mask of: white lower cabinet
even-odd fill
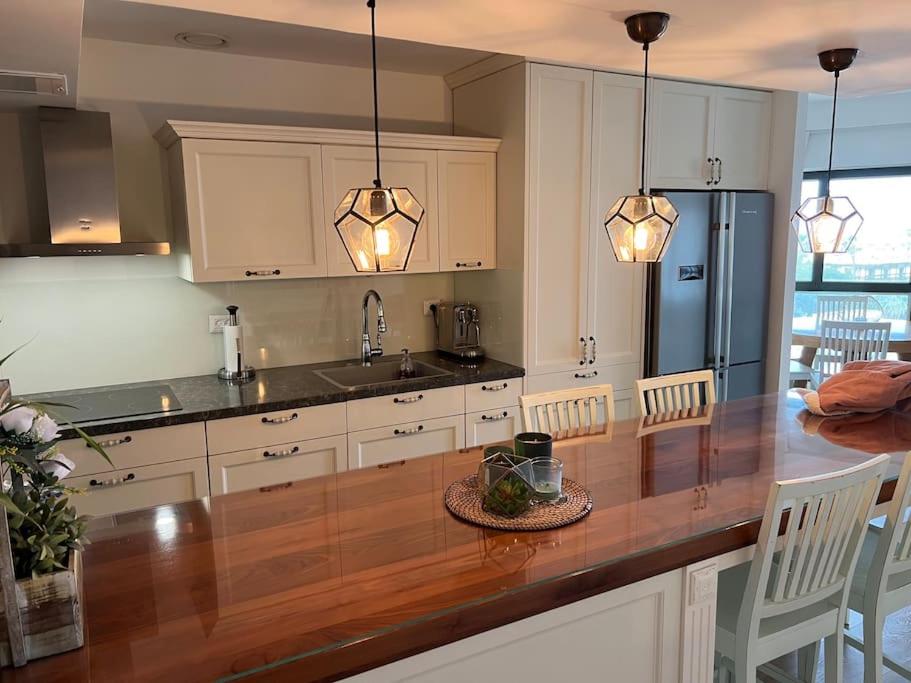
[[[405,460],[412,458],[464,448],[465,442],[465,415],[457,415],[352,432],[348,433],[348,469],[356,469]]]
[[[508,406],[467,414],[465,419],[466,425],[466,447],[470,447],[510,440],[517,434],[523,431],[520,410],[518,406]]]
[[[631,418],[636,416],[638,411],[635,398],[635,392],[631,389],[614,391],[615,420],[622,420]]]
[[[346,471],[347,467],[347,439],[345,434],[331,437],[304,441],[210,456],[208,464],[212,496],[263,487]]]
[[[124,468],[97,474],[67,478],[66,483],[72,487],[85,490],[86,494],[70,498],[80,514],[95,516],[120,513],[158,505],[177,503],[204,497],[209,494],[207,457],[200,457],[187,460],[151,465]]]

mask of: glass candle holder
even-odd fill
[[[550,434],[538,432],[527,432],[518,434],[514,439],[516,455],[532,459],[544,457],[549,458],[552,456],[552,447],[553,439]]]
[[[562,496],[563,463],[557,458],[536,458],[531,462],[534,476],[535,498],[544,501],[552,501],[559,500]]]

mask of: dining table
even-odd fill
[[[784,391],[649,417],[623,420],[576,433],[557,434],[552,453],[564,463],[564,475],[589,491],[594,507],[579,523],[547,530],[516,532],[477,527],[448,513],[443,498],[447,487],[478,470],[484,446],[380,464],[363,469],[96,519],[84,557],[85,647],[0,672],[1,681],[358,681],[541,680],[610,671],[611,680],[711,682],[717,574],[733,562],[748,561],[759,532],[770,489],[776,481],[820,475],[857,465],[882,452],[894,454],[877,503],[889,502],[911,443],[911,415],[895,412],[828,420],[808,414],[798,396]]]
[[[820,346],[820,331],[815,316],[809,316],[801,318],[795,318],[792,328],[792,345],[803,347],[799,359],[802,364],[812,368],[817,351]],[[894,319],[884,319],[879,322],[891,322],[891,328],[889,342],[889,352],[896,353],[900,360],[911,360],[911,321]]]

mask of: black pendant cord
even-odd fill
[[[827,195],[831,195],[830,191],[833,156],[835,132],[836,118],[836,111],[838,88],[839,70],[834,71],[835,82],[834,89],[831,121],[830,140],[826,186]]]
[[[371,11],[371,34],[372,56],[373,99],[374,111],[375,152],[376,158],[376,176],[374,180],[374,185],[377,189],[382,187],[380,168],[380,152],[379,131],[378,108],[378,82],[377,71],[376,48],[375,11],[375,0],[367,0],[367,5]]]
[[[644,78],[643,99],[642,145],[641,148],[641,169],[639,195],[645,195],[646,138],[648,98],[648,67],[649,43],[643,43],[643,49],[645,53]]]

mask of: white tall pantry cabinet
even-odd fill
[[[615,388],[617,417],[630,416],[633,381],[639,376],[642,351],[643,266],[615,262],[601,218],[617,197],[637,191],[638,183],[642,81],[636,77],[539,64],[519,64],[453,90],[455,133],[495,135],[504,139],[498,157],[499,188],[505,186],[505,175],[520,174],[528,180],[524,197],[502,191],[498,196],[498,239],[502,248],[504,240],[524,245],[524,341],[512,359],[526,366],[525,391],[529,393],[611,382]],[[479,274],[463,274],[456,278],[456,296],[474,299],[487,311],[523,303],[496,301],[495,288]],[[524,125],[516,117],[490,111],[499,106],[525,109]],[[491,100],[490,91],[515,93],[511,101]],[[500,258],[499,270],[508,269],[508,260]],[[523,221],[510,220],[516,212],[525,217]]]

